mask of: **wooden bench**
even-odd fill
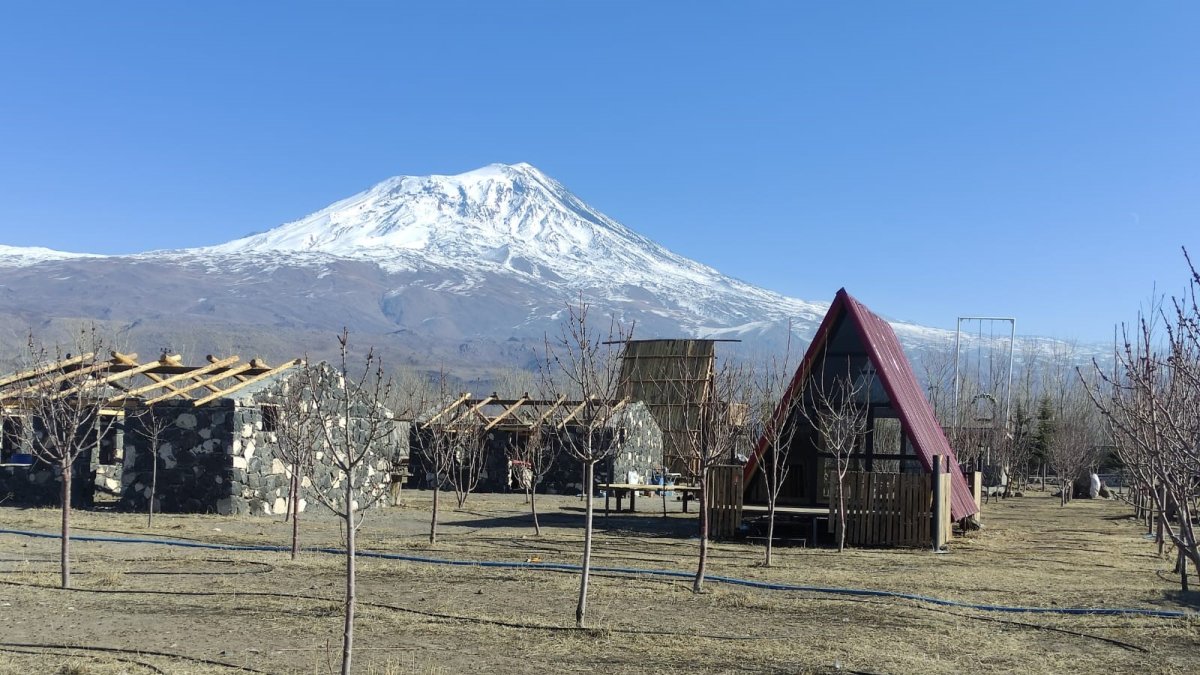
[[[598,484],[598,488],[605,491],[605,516],[610,515],[610,500],[614,495],[617,503],[616,510],[619,514],[622,510],[622,499],[628,493],[630,505],[629,512],[636,512],[636,493],[640,491],[651,491],[663,493],[664,501],[666,492],[679,492],[683,495],[684,512],[687,512],[687,504],[689,493],[697,493],[701,489],[697,486],[646,484],[612,483]]]

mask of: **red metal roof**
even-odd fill
[[[790,409],[790,400],[802,390],[815,362],[823,352],[833,327],[843,313],[847,314],[891,402],[891,406],[897,413],[918,457],[927,472],[932,470],[934,457],[947,456],[951,474],[951,513],[955,521],[977,513],[973,496],[956,458],[916,377],[895,333],[886,321],[872,312],[843,288],[839,290],[770,423],[771,427],[784,422],[785,412]],[[754,453],[745,467],[745,484],[749,485],[758,459],[764,451],[770,430],[759,439]]]

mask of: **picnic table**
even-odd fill
[[[629,497],[629,512],[636,512],[636,493],[642,491],[653,491],[662,493],[664,501],[664,513],[666,492],[680,492],[683,496],[683,511],[687,513],[687,503],[690,495],[700,491],[699,486],[648,484],[613,483],[603,483],[596,486],[605,492],[605,517],[610,514],[610,499],[615,496],[617,504],[616,511],[622,512],[622,500],[626,493]]]

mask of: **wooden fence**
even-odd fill
[[[948,472],[937,475],[866,472],[851,472],[845,478],[846,528],[846,544],[856,546],[932,547],[934,506],[933,480],[940,480],[940,508],[936,510],[942,520],[942,526],[938,528],[939,548],[947,543],[951,530],[950,502],[951,484]],[[835,533],[838,521],[838,507],[836,495],[837,474],[830,474],[831,485],[829,529]]]
[[[743,466],[721,465],[711,468],[708,480],[708,494],[702,497],[707,500],[710,518],[710,537],[716,539],[731,538],[736,532],[742,521],[743,491]]]

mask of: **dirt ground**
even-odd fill
[[[362,558],[360,562],[356,671],[381,674],[479,672],[865,672],[1196,672],[1200,658],[1200,619],[993,613],[907,600],[753,588],[710,582],[704,595],[692,594],[689,580],[602,572],[593,578],[589,631],[573,629],[577,575],[548,569],[510,569]],[[0,673],[321,673],[335,671],[340,649],[343,557],[308,551],[293,563],[286,553],[207,550],[140,543],[75,542],[76,590],[57,590],[57,540],[0,533]],[[716,543],[709,569],[712,574],[802,585],[886,589],[972,603],[1056,607],[1137,607],[1200,611],[1200,592],[1181,596],[1176,579],[1121,503],[1080,500],[1060,509],[1057,500],[1037,491],[984,507],[985,530],[955,539],[946,555],[923,550],[848,550],[790,547],[777,550],[775,567],[761,567],[762,546]],[[409,492],[402,507],[371,512],[359,536],[364,550],[442,559],[577,564],[582,544],[582,504],[577,498],[542,497],[544,535],[534,538],[520,495],[474,495],[461,512],[445,508],[440,542],[427,545],[429,493]],[[642,514],[598,517],[595,565],[692,571],[696,562],[695,515],[673,511],[666,519],[641,500]],[[159,515],[152,530],[138,514],[76,513],[77,535],[170,539],[224,544],[287,544],[291,526],[274,519]],[[58,511],[0,508],[0,529],[55,532]],[[341,538],[336,519],[302,516],[305,546],[338,546]]]

